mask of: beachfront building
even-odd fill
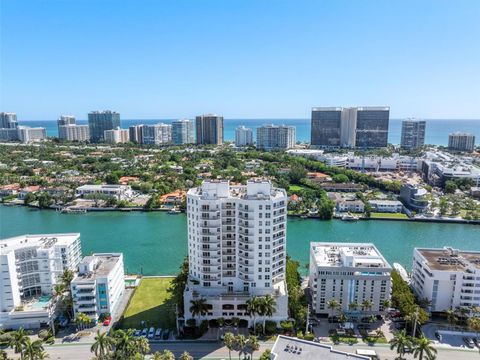
[[[67,269],[75,271],[80,261],[81,253],[80,233],[64,234],[24,235],[0,240],[0,270],[2,274],[0,278],[0,329],[6,329],[22,327],[28,329],[38,328],[42,326],[50,325],[56,315],[56,301],[53,290],[54,285],[58,283],[63,271]]]
[[[295,146],[296,140],[296,128],[292,126],[280,125],[275,125],[271,124],[269,125],[265,125],[257,128],[256,137],[256,144],[257,148],[268,151],[269,150],[284,150],[289,149]]]
[[[151,145],[164,145],[172,143],[172,125],[165,124],[161,122],[160,124],[148,125],[142,125],[142,144]]]
[[[196,116],[195,126],[196,128],[196,143],[200,145],[209,145],[207,144],[221,145],[224,140],[224,120],[223,116],[219,116],[215,114],[206,114],[204,115]]]
[[[83,313],[90,317],[94,322],[103,314],[108,315],[115,314],[123,296],[125,287],[124,278],[124,266],[122,253],[95,253],[90,256],[85,256],[79,265],[79,272],[71,283],[71,292],[74,305],[74,314]]]
[[[310,247],[310,258],[309,283],[312,299],[312,309],[317,314],[338,315],[339,309],[330,309],[328,304],[333,298],[338,303],[341,311],[351,318],[362,317],[366,314],[371,315],[379,315],[385,311],[384,302],[390,298],[391,274],[392,268],[375,246],[370,243],[345,243],[323,242],[311,242]],[[370,304],[366,308],[365,304]]]
[[[424,146],[425,142],[425,137],[426,121],[422,120],[418,120],[409,118],[402,121],[401,140],[400,144],[402,148],[407,149],[416,149]]]
[[[435,312],[443,312],[450,309],[455,309],[460,307],[469,309],[480,306],[480,294],[478,289],[480,288],[480,252],[474,251],[465,251],[456,249],[449,247],[444,247],[443,249],[415,248],[413,254],[413,264],[411,285],[418,298],[423,299],[428,299],[430,303],[430,311]]]
[[[253,132],[251,128],[247,128],[243,124],[235,129],[235,146],[238,147],[243,147],[251,145],[253,145]]]
[[[69,141],[83,141],[81,142],[89,141],[90,137],[89,125],[77,125],[75,117],[70,115],[63,115],[57,120],[58,132],[58,138]]]
[[[129,185],[114,185],[105,184],[103,185],[83,185],[76,188],[76,195],[83,197],[96,194],[101,195],[113,197],[117,198],[117,200],[126,200],[130,199],[133,195],[133,191]]]
[[[2,112],[0,112],[0,128],[5,129],[16,129],[18,126],[17,116],[16,113]]]
[[[105,130],[109,130],[116,129],[121,127],[120,114],[114,111],[107,110],[105,111],[93,111],[88,114],[88,120],[90,136],[90,141],[94,143],[104,141]]]
[[[233,186],[227,181],[204,181],[200,187],[190,189],[187,194],[188,240],[189,278],[184,295],[185,319],[193,318],[190,309],[192,300],[205,299],[208,309],[207,314],[194,317],[198,319],[216,319],[220,317],[228,318],[237,317],[252,324],[252,318],[246,313],[246,302],[253,296],[273,295],[277,305],[276,310],[271,319],[276,322],[288,318],[288,299],[285,278],[286,256],[286,235],[287,195],[285,190],[273,187],[269,180],[248,181],[246,186]]]
[[[143,125],[139,124],[141,125],[133,125],[129,127],[129,141],[134,143],[141,144],[143,143],[142,131]]]
[[[428,203],[427,195],[428,193],[426,189],[415,185],[409,184],[402,184],[400,191],[400,198],[403,203],[407,208],[416,212],[424,212],[428,207],[429,201]]]
[[[18,128],[0,128],[0,141],[14,141],[19,140],[19,135]]]
[[[387,213],[401,213],[403,210],[403,205],[400,201],[396,200],[379,200],[373,199],[375,200],[370,200],[368,201],[374,212]]]
[[[312,107],[311,124],[311,145],[315,147],[335,148],[340,147],[348,147],[371,148],[386,147],[388,143],[389,111],[389,107],[352,107],[348,108],[338,107]]]
[[[104,142],[112,144],[125,143],[129,142],[129,130],[117,127],[116,129],[106,130],[104,132]]]
[[[173,144],[177,145],[192,144],[195,142],[194,139],[195,134],[194,133],[194,124],[192,120],[186,119],[176,120],[172,122],[172,140]]]
[[[46,129],[42,127],[32,127],[20,126],[16,129],[18,130],[18,139],[23,143],[29,143],[44,140],[47,138]]]
[[[475,147],[475,135],[468,133],[454,132],[456,133],[449,134],[448,143],[448,149],[454,151],[461,151],[472,152]]]

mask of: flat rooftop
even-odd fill
[[[83,264],[93,262],[93,267],[91,271],[78,274],[73,281],[74,283],[89,282],[93,281],[97,278],[107,277],[108,275],[114,268],[118,263],[122,257],[122,253],[113,253],[106,254],[94,254],[90,256],[85,256],[82,260],[80,264],[80,270]]]
[[[371,243],[345,243],[323,242],[312,242],[310,245],[310,251],[313,256],[318,267],[344,267],[379,268],[392,268],[376,247]]]
[[[463,271],[470,267],[474,267],[480,270],[480,252],[474,251],[464,251],[447,247],[442,249],[438,249],[416,248],[415,250],[420,253],[427,263],[427,264],[431,270],[450,271]]]
[[[8,252],[27,247],[33,247],[31,246],[42,247],[47,248],[56,245],[68,245],[74,242],[80,237],[80,233],[64,233],[62,234],[49,234],[27,235],[22,235],[5,239],[0,240],[0,254],[4,254]]]
[[[320,359],[325,360],[345,360],[349,359],[358,360],[370,360],[370,358],[352,353],[348,353],[336,350],[331,346],[281,335],[279,334],[272,349],[273,359],[276,360],[316,360]]]

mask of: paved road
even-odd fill
[[[185,350],[189,352],[196,359],[228,359],[228,350],[220,344],[212,343],[174,342],[176,343],[152,344],[151,346],[152,352],[168,349],[173,351],[177,357]],[[46,347],[46,351],[50,354],[50,359],[81,360],[89,359],[93,356],[90,352],[90,344],[68,344],[49,346]],[[477,360],[480,358],[478,351],[443,349],[439,348],[437,360]],[[397,355],[386,346],[375,346],[375,349],[382,360],[394,360]],[[353,346],[340,345],[334,349],[354,353],[357,348],[369,348],[364,345]],[[260,350],[255,354],[257,358],[264,350],[273,346],[273,343],[262,343]],[[406,355],[407,360],[412,360],[413,356]],[[236,358],[238,353],[232,353],[232,358]]]

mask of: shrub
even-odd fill
[[[288,331],[292,331],[293,329],[293,322],[289,321],[282,321],[281,320],[280,325],[283,331],[287,332]]]
[[[199,328],[200,335],[202,335],[206,333],[208,329],[208,322],[207,320],[203,320],[200,325]]]
[[[267,320],[265,323],[265,332],[268,334],[272,334],[276,333],[277,327],[277,325],[275,321]]]
[[[258,335],[259,334],[263,332],[263,327],[261,323],[257,323],[255,326],[255,331]]]
[[[196,325],[196,320],[192,318],[190,320],[189,318],[186,322],[187,326],[190,327],[195,327]]]
[[[302,331],[298,331],[296,335],[297,338],[302,339],[304,338]]]
[[[304,337],[305,340],[313,341],[314,339],[314,334],[313,334],[309,332],[305,334]]]

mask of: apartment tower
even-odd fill
[[[401,140],[401,147],[405,149],[416,149],[424,146],[425,142],[425,137],[426,121],[423,120],[407,119],[402,121]]]
[[[99,142],[104,141],[104,134],[106,130],[112,130],[121,127],[120,114],[116,112],[107,110],[105,111],[93,111],[88,114],[88,121],[90,133],[90,138],[91,142]]]
[[[172,140],[173,144],[177,145],[192,144],[194,143],[194,124],[192,120],[186,119],[178,120],[172,122]]]
[[[207,115],[196,116],[196,143],[200,145],[212,144],[219,145],[223,144],[224,134],[224,121],[223,117],[215,114],[205,114]]]
[[[253,296],[271,295],[276,299],[277,308],[271,320],[278,321],[288,318],[288,304],[285,280],[287,196],[285,190],[276,188],[267,180],[248,181],[246,186],[231,186],[228,181],[211,181],[203,181],[201,187],[190,189],[187,195],[189,278],[184,295],[185,319],[193,318],[189,310],[192,300],[205,299],[208,307],[208,313],[199,317],[209,320],[224,317],[229,318],[238,317],[251,323],[251,318],[246,311],[246,301]]]

